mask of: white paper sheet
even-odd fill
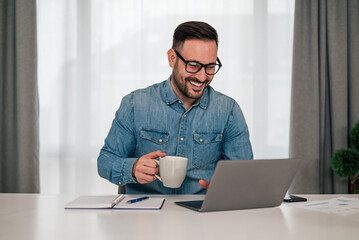
[[[337,198],[319,201],[311,201],[304,203],[298,203],[291,205],[297,207],[305,209],[323,212],[327,213],[331,213],[338,214],[344,216],[355,214],[359,214],[359,198],[354,198],[341,197]]]
[[[165,198],[151,197],[149,199],[134,203],[130,204],[126,202],[129,200],[132,200],[136,198],[134,198],[126,197],[125,199],[115,206],[114,205],[113,209],[140,209],[145,210],[143,209],[152,210],[157,210],[161,209],[165,200]]]

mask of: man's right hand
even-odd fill
[[[157,158],[158,157],[162,157],[166,156],[166,153],[161,152],[163,151],[157,150],[159,151],[149,153],[149,154],[144,155],[135,161],[132,169],[132,173],[133,177],[135,177],[139,183],[143,184],[152,182],[157,179],[154,175],[158,174],[159,169],[158,168],[156,161],[153,160]]]

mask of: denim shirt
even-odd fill
[[[126,194],[205,194],[206,190],[199,185],[198,181],[202,179],[210,181],[218,161],[224,159],[252,159],[253,155],[247,126],[242,112],[238,104],[232,99],[216,91],[212,87],[208,86],[199,100],[186,111],[183,104],[175,94],[171,86],[170,79],[143,89],[137,90],[124,97],[118,110],[98,159],[98,172],[100,176],[118,185],[126,185]],[[137,183],[132,174],[132,168],[135,160],[146,154],[160,150],[168,155],[188,157],[188,166],[186,178],[180,188],[175,189],[164,187],[159,180],[145,184]]]

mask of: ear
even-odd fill
[[[176,55],[175,51],[171,48],[172,49],[169,49],[167,53],[169,65],[172,69],[173,68],[175,64],[176,60]]]

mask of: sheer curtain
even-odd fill
[[[216,89],[234,98],[240,104],[248,122],[255,158],[288,157],[292,43],[294,0],[205,0],[197,1],[153,0],[149,1],[91,0],[73,0],[54,1],[38,0],[38,39],[40,114],[40,171],[42,193],[58,193],[95,194],[116,192],[117,187],[98,176],[96,166],[96,158],[110,127],[113,118],[123,96],[136,89],[143,88],[168,78],[172,69],[168,66],[166,52],[171,46],[173,32],[177,25],[185,21],[198,20],[207,22],[217,29],[219,36],[219,56],[224,66],[215,77],[212,86]]]

